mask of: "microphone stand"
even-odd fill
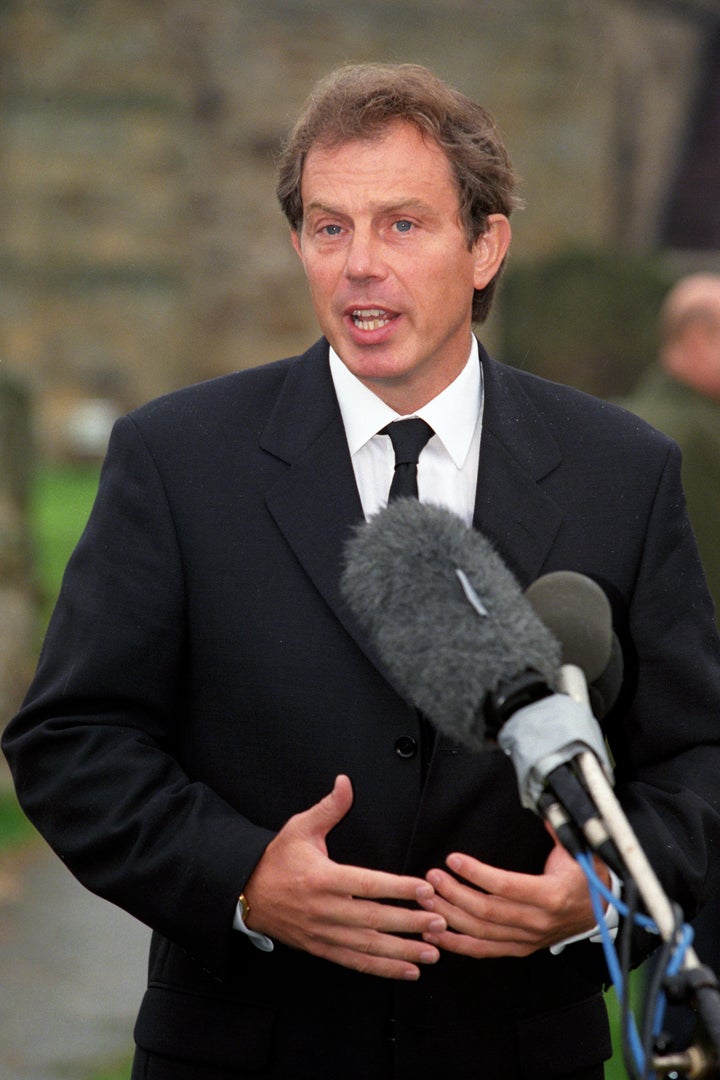
[[[591,752],[581,752],[576,759],[583,778],[611,837],[619,851],[645,905],[647,912],[653,920],[663,941],[671,942],[675,936],[676,920],[672,906],[636,837],[598,761]],[[692,1047],[684,1054],[660,1055],[653,1059],[653,1068],[665,1074],[680,1067],[691,1080],[720,1075],[720,993],[717,980],[710,969],[701,964],[693,948],[689,946],[682,960],[684,998],[695,998],[699,1016],[711,1045],[709,1057],[707,1048],[703,1046]]]
[[[580,751],[575,760],[594,803],[641,896],[648,914],[653,920],[663,941],[673,942],[676,931],[676,919],[672,905],[639,843],[629,822],[597,757],[591,751]],[[704,1045],[704,1040],[683,1052],[666,1055],[656,1055],[652,1061],[652,1068],[664,1076],[678,1069],[690,1080],[720,1076],[720,991],[717,979],[711,969],[701,964],[694,950],[690,946],[683,956],[681,974],[675,977],[675,989],[679,1000],[694,1000],[708,1046]],[[564,665],[561,671],[562,690],[577,700],[587,703],[587,686],[582,671],[573,665]]]

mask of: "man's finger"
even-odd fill
[[[347,776],[341,774],[336,777],[333,789],[318,802],[307,810],[297,815],[295,821],[301,832],[313,837],[324,839],[327,834],[341,821],[351,808],[353,800],[353,793],[351,781]]]

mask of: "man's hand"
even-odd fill
[[[327,855],[326,834],[343,819],[352,805],[353,793],[349,777],[339,775],[331,792],[311,808],[290,818],[268,846],[243,890],[251,909],[247,926],[286,944],[360,972],[402,980],[416,980],[420,974],[420,965],[437,962],[440,952],[424,936],[443,933],[447,926],[443,915],[417,907],[418,888],[432,893],[432,888],[420,878],[402,876],[333,862]]]
[[[440,869],[428,871],[426,886],[418,892],[418,899],[425,909],[442,915],[449,925],[446,932],[425,934],[425,940],[446,951],[478,958],[513,956],[522,957],[593,929],[596,921],[592,910],[586,876],[575,860],[556,840],[541,875],[522,874],[493,867],[467,855],[455,853],[447,857],[447,865],[457,877]],[[596,861],[596,868],[605,882],[609,884],[609,874],[606,867]]]

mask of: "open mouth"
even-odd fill
[[[396,317],[382,308],[366,308],[364,309],[353,309],[350,314],[355,326],[359,329],[365,331],[372,331],[380,329],[392,321]]]

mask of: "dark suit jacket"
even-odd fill
[[[33,686],[4,739],[22,803],[77,878],[154,928],[149,984],[135,1032],[141,1047],[192,1064],[187,1076],[201,1077],[201,1061],[242,1077],[272,1062],[283,1079],[430,1076],[539,1079],[597,1063],[609,1052],[599,989],[605,974],[601,946],[585,943],[521,960],[477,961],[446,955],[415,984],[398,984],[354,973],[281,946],[264,955],[230,927],[237,897],[268,841],[290,816],[319,800],[341,770],[354,782],[354,808],[328,838],[331,858],[420,876],[456,849],[520,871],[541,872],[549,844],[541,821],[520,807],[512,767],[498,749],[472,755],[439,737],[425,778],[420,755],[399,756],[395,745],[403,736],[422,739],[417,714],[395,690],[341,598],[338,584],[345,540],[362,513],[327,361],[327,342],[319,342],[303,356],[194,386],[148,404],[116,424],[91,520],[71,560]],[[495,363],[483,355],[486,397],[475,524],[493,540],[522,585],[553,569],[574,569],[598,579],[611,598],[628,665],[625,692],[606,725],[616,759],[617,791],[670,896],[692,913],[720,862],[720,660],[711,609],[684,509],[676,446],[621,409]]]

